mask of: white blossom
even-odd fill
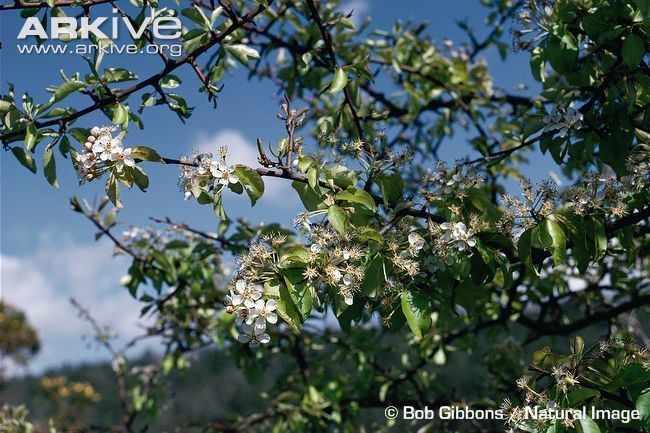
[[[133,167],[135,164],[135,160],[131,157],[132,149],[128,148],[116,154],[115,159],[115,166],[118,171],[123,171],[124,166]]]
[[[412,249],[416,252],[420,250],[424,247],[425,242],[423,238],[417,233],[413,232],[408,235],[408,241],[411,249]]]
[[[262,344],[266,344],[270,341],[270,337],[265,331],[265,329],[257,327],[256,325],[251,325],[243,322],[241,332],[238,336],[237,339],[240,343],[244,344],[248,343],[250,348],[257,348]]]
[[[274,300],[266,300],[260,299],[256,301],[253,309],[252,309],[246,322],[249,325],[254,323],[258,328],[265,329],[266,327],[266,322],[273,324],[277,323],[278,317],[275,311],[277,307],[277,302]]]
[[[556,107],[552,113],[544,117],[543,121],[544,121],[546,125],[543,131],[559,131],[558,135],[563,138],[566,137],[571,129],[578,130],[582,125],[583,116],[579,111],[569,107],[565,109],[561,107]]]
[[[222,162],[217,162],[219,163],[213,161],[210,165],[210,172],[215,179],[215,186],[218,184],[224,185],[228,185],[230,183],[234,184],[239,182],[238,178],[234,174],[234,169],[228,166]]]
[[[474,232],[472,229],[468,230],[466,225],[462,222],[453,223],[447,222],[440,225],[440,227],[443,231],[443,239],[455,245],[459,251],[463,251],[469,248],[476,246],[476,239],[473,238]]]

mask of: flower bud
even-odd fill
[[[96,137],[92,135],[91,135],[87,138],[87,142],[94,143],[96,139]]]
[[[91,135],[96,137],[99,136],[99,135],[101,131],[99,127],[95,126],[90,131],[90,133]]]

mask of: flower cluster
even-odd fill
[[[442,201],[446,200],[452,197],[462,199],[467,196],[469,190],[473,188],[480,187],[484,182],[483,177],[478,174],[472,165],[466,164],[457,164],[452,168],[448,168],[444,162],[438,162],[434,170],[428,171],[424,178],[424,184],[419,191],[429,202]]]
[[[386,244],[390,259],[394,267],[394,270],[410,278],[417,276],[420,272],[420,261],[417,259],[425,245],[425,239],[416,231],[407,232],[399,231],[395,235],[387,238]]]
[[[476,241],[473,236],[476,232],[472,229],[468,229],[465,223],[461,222],[452,223],[446,222],[439,225],[442,232],[442,240],[455,246],[460,251],[464,251],[475,246],[476,246]]]
[[[308,264],[303,276],[313,285],[321,288],[330,287],[341,297],[346,305],[352,305],[354,301],[354,294],[358,292],[365,276],[364,269],[360,261],[366,254],[366,248],[352,241],[348,237],[328,228],[319,225],[309,224],[309,238],[310,242]]]
[[[239,183],[239,180],[235,174],[235,168],[226,164],[226,159],[228,155],[228,151],[226,147],[219,148],[219,159],[214,161],[212,153],[205,153],[195,154],[194,158],[190,161],[187,157],[182,157],[181,172],[179,183],[184,193],[185,199],[189,199],[192,195],[197,198],[202,192],[220,193],[226,186]]]
[[[446,222],[441,224],[431,223],[428,227],[435,245],[433,250],[440,261],[448,265],[454,262],[455,258],[458,253],[466,254],[468,250],[476,246],[476,241],[475,237],[476,229],[471,226],[469,227],[463,222],[459,221],[457,222]]]
[[[69,381],[64,376],[50,377],[45,376],[41,381],[41,386],[46,393],[56,398],[63,398],[72,400],[76,400],[77,403],[82,402],[96,402],[101,400],[101,396],[96,392],[92,385],[86,382],[81,382]]]
[[[622,177],[621,182],[626,189],[631,193],[637,193],[646,190],[650,187],[650,152],[646,144],[630,154],[626,161],[626,167],[627,175]]]
[[[586,174],[579,185],[568,188],[564,194],[574,212],[579,215],[586,215],[605,211],[609,211],[616,217],[624,216],[627,212],[626,205],[624,201],[627,195],[626,191],[622,189],[620,184],[614,175],[601,175],[592,172]]]
[[[273,299],[267,300],[262,299],[263,291],[262,287],[252,282],[248,282],[241,279],[236,281],[234,286],[230,293],[226,298],[226,307],[228,312],[236,314],[235,323],[241,327],[241,331],[238,337],[238,341],[244,344],[248,344],[250,348],[255,348],[270,341],[270,337],[266,332],[266,322],[273,324],[277,323],[278,317],[275,311],[278,303]]]
[[[566,137],[571,130],[578,130],[582,126],[583,114],[571,107],[565,108],[561,106],[556,106],[553,112],[544,117],[543,120],[545,124],[544,130],[545,132],[554,131],[558,131],[557,134],[562,138]]]
[[[114,170],[121,173],[125,167],[134,167],[135,161],[131,155],[132,149],[123,147],[122,141],[125,133],[123,132],[113,137],[113,133],[117,128],[113,126],[107,126],[103,127],[94,127],[90,130],[90,134],[83,146],[82,152],[76,155],[76,163],[80,182],[90,181],[101,176],[105,171]]]
[[[527,0],[517,15],[515,25],[513,31],[514,43],[517,48],[525,50],[532,49],[535,42],[545,35],[552,29],[554,10],[551,3],[547,0]]]
[[[505,193],[501,200],[506,208],[500,222],[501,230],[504,234],[511,233],[515,227],[529,228],[535,226],[537,222],[540,218],[545,218],[553,212],[556,206],[557,190],[550,182],[546,181],[536,186],[526,179],[521,185],[523,199],[513,197]]]
[[[145,255],[152,251],[159,250],[163,250],[165,246],[170,240],[165,232],[161,230],[156,230],[149,227],[141,227],[133,226],[122,232],[122,237],[123,245],[139,255]]]

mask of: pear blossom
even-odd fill
[[[130,167],[135,166],[135,160],[131,155],[132,149],[123,147],[122,141],[125,133],[123,132],[113,137],[113,133],[117,128],[113,126],[107,126],[103,127],[93,127],[83,146],[81,151],[75,158],[77,165],[78,175],[81,183],[99,176],[105,170],[110,170],[114,169],[118,172],[122,172],[125,166]]]
[[[566,137],[571,129],[579,129],[582,125],[583,115],[578,111],[571,107],[565,109],[561,107],[556,107],[554,112],[544,117],[543,121],[544,121],[546,125],[543,131],[559,131],[558,135],[563,138]]]
[[[270,340],[270,336],[266,333],[264,328],[260,328],[255,325],[244,323],[243,322],[241,332],[236,339],[243,344],[248,344],[250,348],[256,348],[263,344],[267,344]]]
[[[263,329],[266,327],[266,322],[273,324],[277,323],[278,317],[275,311],[277,307],[277,302],[274,300],[266,300],[261,299],[257,300],[253,309],[250,314],[246,323],[250,325],[254,323],[256,327]]]
[[[262,296],[262,290],[259,286],[251,282],[247,283],[243,280],[238,280],[235,284],[235,290],[231,292],[232,305],[236,307],[243,304],[247,308],[255,308],[255,302],[259,300]]]
[[[409,248],[415,251],[416,252],[420,250],[424,247],[425,242],[423,238],[417,233],[413,232],[408,235]]]
[[[122,171],[125,166],[132,167],[135,165],[135,161],[131,155],[132,151],[130,147],[122,151],[115,156],[115,167],[118,171]]]
[[[210,172],[215,179],[215,188],[219,184],[223,185],[227,185],[230,183],[234,184],[239,182],[238,178],[234,175],[234,171],[233,167],[228,166],[222,162],[212,162],[210,165]]]
[[[476,246],[476,239],[473,238],[474,230],[470,229],[468,230],[464,222],[449,223],[451,222],[445,222],[439,226],[443,231],[443,239],[448,242],[454,244],[459,251],[464,251],[469,248]]]

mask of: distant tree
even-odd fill
[[[17,364],[24,365],[38,352],[40,345],[37,332],[29,323],[23,312],[3,302],[0,302],[0,376],[1,378],[6,360],[11,360]]]
[[[99,50],[88,56],[86,71],[63,71],[61,84],[50,87],[51,99],[40,102],[10,86],[0,103],[4,121],[0,135],[4,148],[31,171],[36,172],[35,150],[42,152],[42,170],[48,182],[57,187],[56,159],[70,158],[81,182],[102,182],[107,198],[93,205],[73,197],[72,206],[133,261],[122,283],[155,321],[145,335],[117,349],[110,334],[79,308],[113,358],[123,412],[121,431],[144,431],[163,405],[167,375],[186,368],[192,352],[212,344],[228,353],[252,380],[271,365],[279,369],[276,385],[264,395],[269,403],[253,413],[181,425],[179,429],[220,432],[250,431],[337,432],[426,428],[430,431],[501,431],[505,422],[511,430],[538,432],[648,431],[650,373],[647,351],[637,345],[626,315],[643,313],[650,305],[650,192],[650,69],[648,65],[650,6],[647,0],[481,1],[488,9],[484,39],[461,20],[467,42],[434,41],[424,24],[397,22],[390,29],[369,31],[366,24],[355,24],[338,1],[244,0],[168,2],[132,0],[128,6],[111,0],[50,0],[38,3],[18,1],[1,8],[20,11],[35,33],[34,42],[44,42],[38,25],[51,17],[90,15],[107,3],[132,26],[153,25],[151,17],[182,20],[182,53],[177,57],[151,26],[133,37],[136,50],[153,49],[161,66],[143,77],[121,67],[108,65]],[[160,155],[152,146],[127,146],[129,127],[145,128],[139,113],[162,106],[185,121],[193,112],[182,94],[188,89],[176,72],[187,67],[200,80],[198,90],[216,105],[228,73],[240,67],[251,77],[271,80],[285,96],[277,116],[287,133],[258,140],[259,166],[231,165],[226,148],[178,159]],[[159,228],[130,228],[121,236],[114,234],[121,202],[120,188],[136,186],[144,192],[150,184],[144,168],[151,164],[180,167],[180,186],[186,198],[215,211],[215,231],[205,231],[171,218],[154,219]],[[253,206],[263,195],[267,176],[289,181],[304,207],[291,226],[255,224],[229,218],[223,203],[224,194],[247,194]],[[530,57],[531,74],[542,90],[531,96],[496,88],[483,55],[488,48],[507,56],[513,46]],[[387,406],[503,410],[506,420],[463,422],[443,419],[413,421],[382,416]],[[520,406],[572,409],[584,403],[603,410],[636,409],[646,419],[540,419],[530,423],[521,418]],[[526,179],[524,162],[549,154],[570,184],[565,188],[550,180],[535,185]],[[132,367],[124,352],[141,339],[156,336],[164,343],[165,355],[159,364]],[[468,157],[449,165],[440,159],[443,148],[465,143]],[[474,390],[461,392],[443,376],[450,372],[473,378]],[[233,278],[228,278],[223,261],[230,253],[239,257]],[[561,356],[545,346],[555,336],[571,351]],[[85,116],[103,112],[111,126],[92,126]],[[577,333],[595,333],[604,340],[585,342]],[[93,42],[108,50],[113,46],[95,35]],[[511,184],[522,180],[520,195]]]

